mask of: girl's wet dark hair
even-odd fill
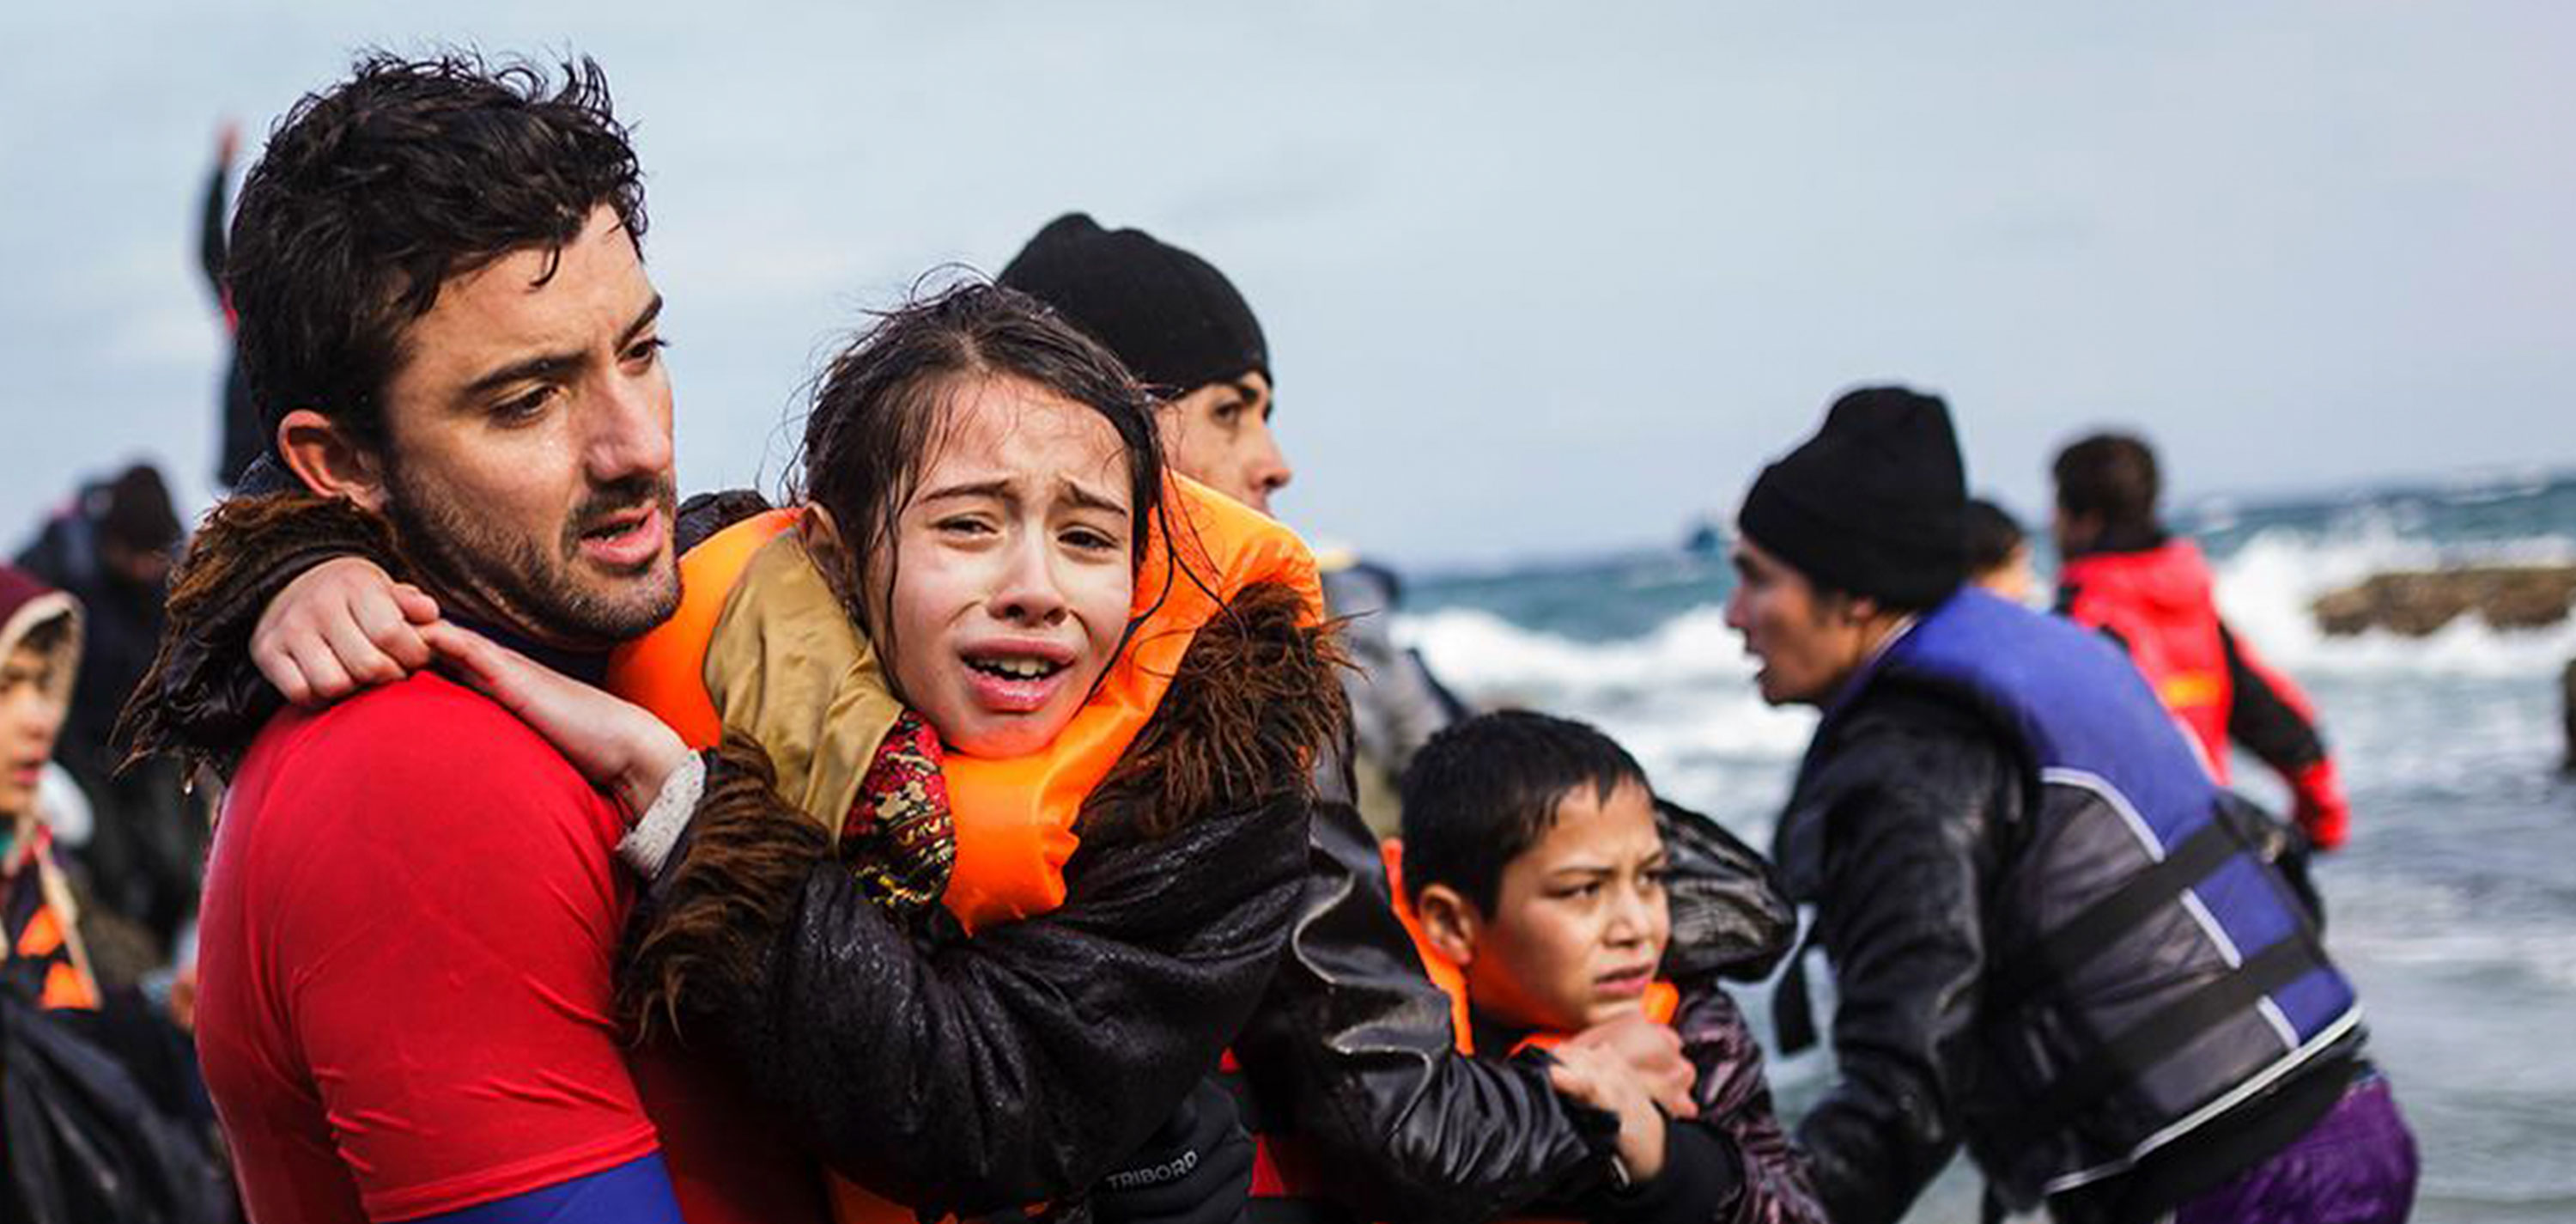
[[[833,576],[855,621],[886,656],[894,650],[862,579],[868,559],[883,565],[888,587],[895,580],[897,523],[946,424],[952,390],[971,379],[1020,379],[1099,412],[1117,434],[1129,466],[1132,549],[1140,566],[1149,546],[1149,526],[1161,518],[1164,465],[1153,421],[1154,399],[1115,356],[1032,297],[979,280],[929,293],[882,315],[829,363],[813,397],[800,454],[785,491],[789,500],[815,503],[830,513],[858,571]]]

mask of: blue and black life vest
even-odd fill
[[[2128,1170],[2142,1157],[2281,1083],[2353,1034],[2361,1017],[2354,989],[2326,958],[2312,921],[2263,854],[2265,815],[2212,781],[2183,734],[2132,664],[2099,634],[1968,588],[1929,612],[1884,651],[1826,714],[1819,745],[1881,692],[1902,688],[1967,705],[2017,749],[2031,771],[2028,818],[2012,832],[1987,903],[1993,954],[1980,1003],[1979,1050],[2002,1089],[1962,1103],[1969,1146],[2005,1201],[2017,1209]]]

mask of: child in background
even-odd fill
[[[82,645],[78,603],[24,571],[0,565],[0,939],[0,989],[16,990],[45,1009],[96,1009],[100,992],[81,943],[70,886],[50,853],[51,832],[39,809],[39,784],[63,724]]]
[[[1439,733],[1418,753],[1403,782],[1403,843],[1389,852],[1403,903],[1435,977],[1461,996],[1474,1054],[1506,1057],[1605,1022],[1636,1017],[1645,1039],[1678,1040],[1695,1069],[1695,1118],[1667,1118],[1618,1060],[1562,1049],[1552,1074],[1560,1092],[1616,1117],[1620,1133],[1613,1182],[1566,1204],[1587,1219],[1624,1221],[1822,1221],[1804,1169],[1775,1118],[1757,1047],[1739,1010],[1715,981],[1668,983],[1656,978],[1670,932],[1664,882],[1667,855],[1656,825],[1656,801],[1640,766],[1615,742],[1585,723],[1514,711],[1474,716]]]

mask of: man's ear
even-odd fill
[[[328,417],[313,409],[296,409],[286,414],[277,427],[277,447],[286,467],[311,491],[321,496],[345,498],[368,510],[381,511],[386,500],[382,468],[376,454],[360,445]]]
[[[1484,921],[1481,911],[1462,894],[1444,884],[1432,884],[1424,887],[1413,904],[1417,919],[1426,938],[1440,955],[1462,969],[1472,963],[1474,952]]]

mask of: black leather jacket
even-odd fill
[[[1412,942],[1395,915],[1378,844],[1347,803],[1325,802],[1316,810],[1308,856],[1308,890],[1276,979],[1235,1047],[1267,1130],[1283,1121],[1334,1176],[1336,1200],[1368,1218],[1401,1221],[1486,1221],[1599,1179],[1615,1142],[1615,1119],[1562,1098],[1549,1086],[1544,1060],[1475,1058],[1456,1053],[1449,997],[1425,975]],[[1704,818],[1667,806],[1662,823],[1673,862],[1673,936],[1664,971],[1675,979],[1764,977],[1788,948],[1796,922],[1766,863]]]
[[[1207,816],[1161,839],[1094,826],[1066,866],[1067,900],[1057,911],[959,938],[909,935],[828,862],[808,873],[752,976],[710,975],[685,1032],[711,1034],[756,1093],[785,1109],[798,1135],[834,1169],[878,1194],[935,1214],[985,1212],[1080,1195],[1138,1148],[1211,1069],[1269,980],[1299,889],[1295,852],[1305,837],[1307,800],[1292,794],[1252,808]]]
[[[1967,710],[1913,694],[1883,694],[1849,716],[1812,747],[1774,851],[1792,898],[1818,907],[1813,935],[1831,961],[1836,998],[1831,1035],[1840,1079],[1801,1121],[1796,1136],[1812,1162],[1815,1183],[1836,1224],[1897,1220],[1962,1143],[1961,1101],[1981,1088],[1977,1022],[1991,949],[1997,945],[1986,901],[1998,877],[2006,833],[2020,825],[2028,799],[2020,760]]]

